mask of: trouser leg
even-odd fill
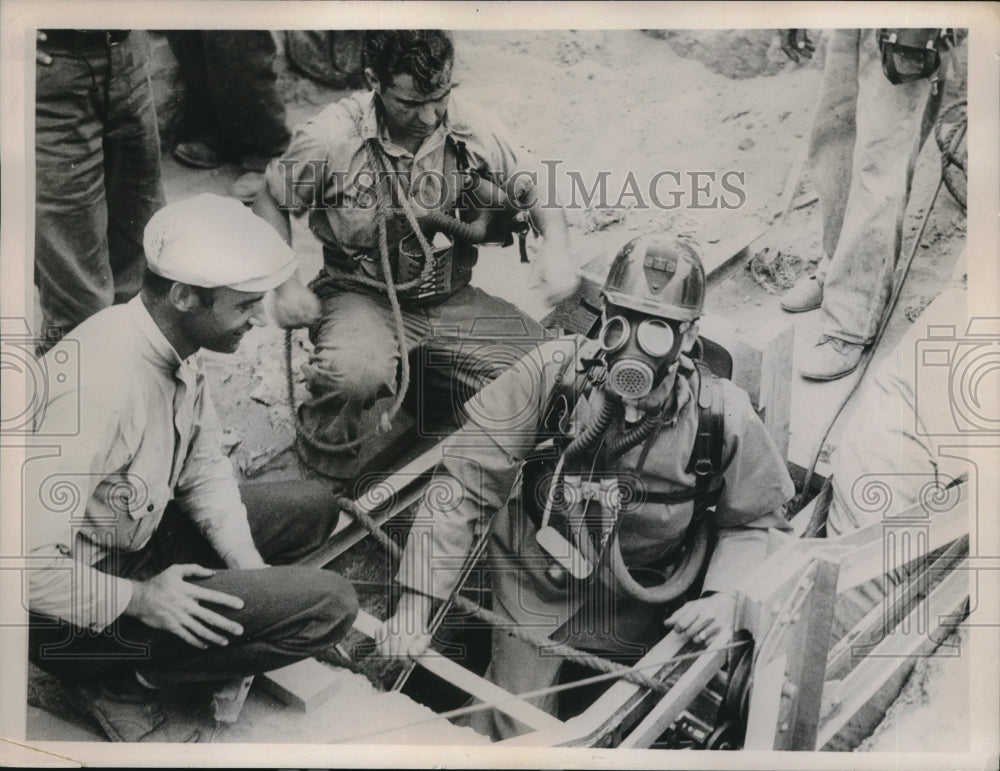
[[[245,632],[224,646],[211,645],[203,650],[189,645],[171,633],[149,627],[132,618],[123,616],[98,636],[49,618],[33,616],[29,635],[31,659],[49,672],[71,680],[99,678],[128,667],[137,669],[156,686],[193,682],[218,682],[274,669],[326,651],[347,633],[357,612],[357,597],[350,583],[331,571],[280,564],[257,570],[223,569],[219,558],[187,517],[171,504],[151,542],[140,552],[123,556],[113,564],[117,575],[145,581],[173,564],[200,564],[216,570],[213,576],[196,583],[244,599],[241,611],[211,605],[212,609],[240,624]],[[259,484],[247,490],[248,515],[257,545],[266,561],[276,563],[294,558],[326,538],[337,520],[334,508],[329,505],[328,491],[317,485],[298,483],[264,491]]]
[[[182,141],[198,140],[208,144],[215,151],[222,152],[212,101],[212,93],[204,48],[204,32],[195,30],[167,31],[166,38],[179,67],[184,86],[184,93],[178,128],[178,135]]]
[[[917,156],[937,114],[942,88],[934,96],[930,79],[892,85],[882,73],[876,30],[865,30],[860,33],[858,75],[857,126],[850,188],[840,234],[824,284],[822,323],[824,333],[853,343],[868,344],[874,337],[893,288],[893,275],[901,247],[903,222]]]
[[[108,239],[109,257],[114,279],[114,302],[125,302],[137,295],[141,287],[146,264],[143,243],[144,229],[152,215],[166,204],[161,178],[159,134],[148,67],[149,56],[148,41],[143,32],[132,32],[124,43],[111,49],[112,74],[108,123],[104,138],[104,174],[108,213]]]
[[[322,274],[309,286],[317,293],[322,305],[321,318],[309,333],[315,349],[303,370],[311,397],[301,408],[300,413],[307,436],[301,438],[300,450],[308,465],[332,477],[350,480],[359,473],[357,444],[350,448],[332,449],[357,439],[362,415],[379,399],[394,396],[397,390],[397,375],[400,359],[395,327],[388,301],[384,296],[341,289]],[[421,314],[403,310],[403,316],[407,350],[411,349],[426,336],[427,326]]]
[[[229,153],[236,158],[250,154],[271,157],[282,154],[291,138],[285,122],[285,107],[277,92],[275,67],[276,45],[270,32],[259,30],[242,31],[210,31],[201,33],[215,126]]]
[[[94,313],[113,304],[114,284],[109,258],[107,228],[107,205],[105,196],[103,134],[104,84],[107,77],[107,57],[103,51],[81,53],[48,49],[53,61],[49,66],[36,64],[36,200],[35,223],[35,282],[38,287],[45,331],[58,328],[63,335]]]
[[[417,368],[417,396],[420,410],[432,402],[438,409],[446,401],[450,402],[450,415],[454,423],[459,424],[465,419],[469,400],[481,389],[537,346],[544,337],[543,327],[514,305],[474,287],[466,286],[442,304],[429,310],[427,316],[431,331],[421,346],[421,366]]]
[[[835,253],[839,239],[851,183],[852,163],[856,131],[855,119],[858,89],[858,52],[859,30],[837,30],[832,33],[827,46],[824,77],[814,119],[810,144],[809,162],[813,184],[818,194],[822,215],[822,237],[824,254],[827,258]],[[825,260],[817,271],[817,277],[822,280],[826,265]]]

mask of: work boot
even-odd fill
[[[183,164],[192,168],[205,169],[215,169],[221,165],[222,160],[216,150],[204,141],[198,140],[192,140],[178,143],[173,152],[174,157]]]
[[[854,371],[858,365],[865,346],[861,344],[852,343],[827,335],[821,335],[815,345],[807,353],[799,368],[799,372],[804,378],[823,381],[835,380]]]
[[[780,302],[781,308],[787,312],[796,313],[810,311],[821,307],[823,298],[823,288],[815,276],[802,276],[794,286],[785,293]]]
[[[106,684],[78,683],[67,687],[67,694],[71,703],[79,710],[95,718],[109,739],[116,742],[137,742],[148,736],[164,723],[165,718],[151,691],[138,690],[131,692],[112,691]]]

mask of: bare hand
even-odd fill
[[[376,631],[375,640],[379,654],[386,657],[416,659],[428,649],[432,636],[427,629],[426,620],[429,616],[430,604],[425,598],[411,594],[407,594],[402,597],[396,614],[382,623]]]
[[[539,275],[545,290],[548,303],[553,306],[558,304],[573,294],[580,284],[580,278],[568,255],[547,251],[541,255],[539,262]]]
[[[680,634],[697,643],[709,644],[720,634],[731,636],[735,615],[736,601],[733,596],[723,593],[716,593],[706,597],[691,601],[685,604],[664,621],[664,626]]]
[[[813,43],[808,36],[807,30],[803,29],[787,29],[781,31],[781,49],[794,63],[800,63],[800,58],[811,59],[815,48]]]
[[[292,277],[274,290],[273,300],[271,310],[275,322],[282,328],[294,328],[311,326],[319,317],[321,313],[321,306],[318,298],[296,278]]]
[[[125,612],[151,627],[170,631],[192,646],[203,649],[211,643],[223,646],[228,644],[228,639],[213,629],[221,630],[235,637],[244,633],[241,625],[203,606],[204,601],[238,610],[243,608],[244,602],[240,598],[186,581],[187,578],[209,578],[215,571],[193,564],[172,566],[145,582],[133,582],[134,591],[133,596]]]
[[[49,66],[53,63],[53,58],[36,46],[36,62],[41,65],[45,66]],[[47,41],[47,37],[45,33],[41,31],[37,31],[37,43],[42,43]]]

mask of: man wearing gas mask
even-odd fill
[[[487,532],[493,610],[556,640],[622,660],[634,660],[671,629],[701,644],[731,633],[738,587],[766,556],[767,528],[788,529],[782,508],[795,491],[783,461],[745,393],[692,358],[700,348],[697,321],[704,305],[705,277],[699,256],[686,242],[660,237],[639,237],[617,254],[603,289],[604,311],[598,339],[573,336],[551,341],[518,362],[466,404],[469,422],[445,444],[442,463],[417,514],[397,576],[403,590],[396,613],[377,635],[381,652],[393,656],[418,656],[427,646],[432,598],[446,599],[460,580],[464,559],[473,549],[477,532]],[[488,677],[512,693],[528,692],[556,682],[563,660],[495,629]],[[517,734],[521,727],[495,709],[473,714],[472,726],[498,739]],[[556,696],[531,700],[545,711],[556,712]]]

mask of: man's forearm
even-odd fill
[[[286,243],[291,245],[292,239],[289,213],[282,209],[266,187],[257,195],[252,207],[253,213],[267,222],[276,230]]]

